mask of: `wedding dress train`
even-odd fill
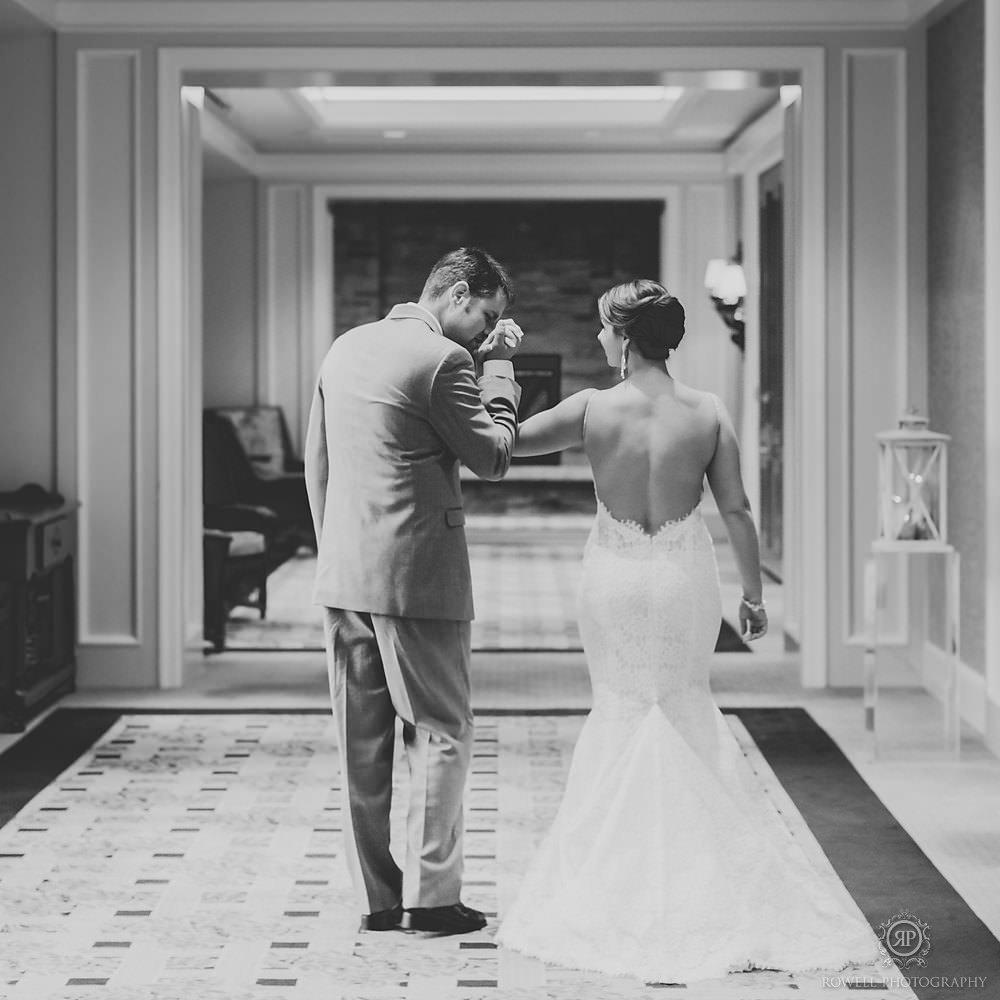
[[[579,621],[593,689],[593,707],[580,732],[560,809],[498,931],[498,944],[555,964],[661,982],[685,982],[753,969],[834,970],[878,960],[876,937],[840,881],[813,866],[765,795],[711,696],[707,672],[721,617],[719,582],[712,542],[699,508],[649,534],[638,524],[616,520],[601,502],[585,551],[579,599]]]

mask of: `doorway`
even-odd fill
[[[513,60],[521,71],[554,66],[566,72],[594,66],[595,50],[551,49],[506,49],[474,54],[462,51],[376,50],[162,49],[159,56],[159,226],[159,346],[167,363],[160,370],[159,465],[163,484],[185,481],[184,450],[177,446],[177,428],[185,424],[181,389],[185,376],[176,332],[185,294],[178,286],[186,241],[176,208],[184,182],[174,157],[181,126],[174,98],[182,81],[196,81],[199,74],[238,71],[253,63],[258,71],[313,72],[317,66],[366,70],[374,64],[425,69],[430,64],[463,71],[474,67],[507,68]],[[823,50],[775,48],[769,49],[638,49],[628,55],[634,64],[651,71],[669,64],[679,70],[699,71],[736,64],[761,70],[782,70],[799,74],[815,110],[802,117],[802,132],[795,138],[802,157],[802,266],[798,283],[803,291],[803,331],[815,331],[804,339],[796,365],[808,435],[802,468],[796,470],[796,484],[808,509],[825,508],[825,473],[821,463],[808,457],[823,455],[825,392],[808,373],[818,370],[826,347],[822,336],[825,277],[823,246]],[[391,168],[383,176],[358,178],[350,161],[321,180],[314,172],[299,179],[306,198],[325,202],[332,188],[351,184],[356,195],[373,194],[372,187],[391,190],[390,197],[413,196],[414,192],[460,197],[463,189],[494,186],[510,192],[531,183],[543,197],[587,196],[609,183],[612,153],[598,170],[592,157],[549,155],[537,161],[538,174],[512,175],[514,160],[490,160],[478,173],[452,177],[451,158],[429,157],[404,179]],[[808,583],[802,595],[803,654],[815,644],[815,655],[802,657],[812,675],[804,680],[813,685],[825,675],[825,557],[822,551],[795,538],[800,577]],[[183,684],[184,638],[176,608],[183,604],[183,559],[176,557],[160,563],[159,661],[162,687]],[[311,313],[312,328],[321,341],[321,305],[328,292],[316,278],[328,269],[330,251],[311,223],[305,223],[297,244],[310,256],[312,281],[298,301]],[[671,197],[677,184],[661,180],[671,163],[640,155],[619,164],[614,173],[619,189]],[[702,265],[685,260],[691,246],[672,246],[665,277],[671,286],[687,285],[693,303]],[[183,507],[168,485],[160,500],[161,539],[183,518]],[[697,197],[704,195],[704,165],[678,181]],[[622,51],[606,54],[620,66]]]
[[[779,162],[761,174],[758,183],[760,285],[759,424],[760,473],[760,537],[762,565],[774,579],[781,580],[783,547],[784,399],[784,210],[783,163]]]

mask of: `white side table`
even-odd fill
[[[958,759],[960,751],[960,722],[958,692],[958,667],[960,658],[960,554],[952,545],[936,541],[893,541],[879,540],[872,544],[864,568],[864,609],[865,621],[864,694],[865,728],[870,737],[873,754],[878,755],[878,670],[881,609],[878,596],[886,564],[885,556],[902,554],[906,556],[934,555],[943,556],[945,579],[945,648],[947,659],[942,698],[942,731],[943,749],[946,756]]]

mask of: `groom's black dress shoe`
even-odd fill
[[[428,908],[407,908],[407,926],[411,930],[434,932],[441,934],[454,934],[467,933],[481,929],[486,926],[487,921],[484,914],[459,902],[451,905]]]
[[[361,923],[359,930],[364,931],[387,931],[397,929],[400,925],[403,913],[402,905],[397,906],[362,916]]]

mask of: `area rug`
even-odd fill
[[[360,934],[343,860],[338,754],[328,713],[177,713],[58,709],[0,757],[0,805],[7,821],[0,834],[0,997],[39,1000],[101,996],[105,998],[400,998],[516,997],[560,1000],[658,996],[666,989],[687,997],[835,997],[849,990],[812,977],[758,972],[708,984],[644,984],[548,967],[494,948],[495,918],[484,932],[453,938]],[[905,907],[932,927],[934,945],[927,976],[984,975],[998,983],[997,942],[878,801],[826,734],[800,709],[744,709],[726,716],[762,784],[816,864],[831,864],[874,927]],[[465,899],[495,916],[511,896],[536,837],[551,822],[582,718],[578,713],[480,715],[467,794]],[[854,972],[852,982],[881,996],[986,1000],[989,991],[916,987],[912,992],[880,966]],[[399,794],[393,812],[393,833],[398,848],[405,795]],[[405,764],[400,758],[396,786],[406,788]]]
[[[577,622],[576,599],[582,544],[578,540],[568,543],[548,541],[543,544],[471,544],[470,553],[477,616],[471,627],[473,651],[578,651],[582,648]],[[262,620],[254,609],[238,607],[230,613],[226,631],[227,650],[323,650],[322,610],[312,604],[311,594],[315,569],[315,556],[301,553],[278,567],[268,579],[268,617]],[[751,652],[732,625],[722,621],[716,652]]]

